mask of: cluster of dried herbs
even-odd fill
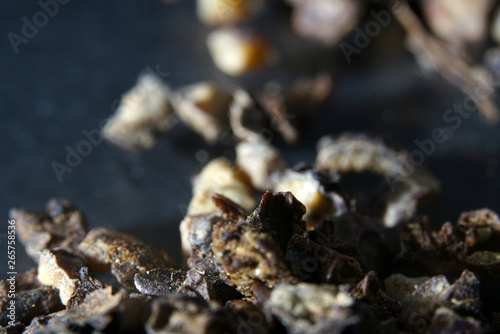
[[[221,140],[230,140],[229,133],[235,138],[240,140],[254,135],[248,131],[253,130],[265,135],[277,129],[288,142],[292,144],[297,142],[311,126],[315,113],[329,98],[333,87],[333,80],[330,75],[322,74],[312,78],[302,78],[288,87],[272,85],[252,94],[241,88],[231,91],[211,82],[201,82],[173,91],[157,77],[149,72],[140,76],[136,85],[124,95],[115,113],[109,120],[103,130],[105,138],[124,149],[141,150],[154,146],[158,139],[174,126],[179,120],[202,136],[206,141],[211,143]]]
[[[294,32],[302,37],[319,41],[330,47],[339,46],[343,37],[349,33],[364,19],[368,12],[373,13],[374,4],[378,9],[377,16],[385,16],[385,27],[393,16],[405,31],[407,47],[426,70],[437,72],[471,98],[487,121],[497,123],[499,115],[494,100],[496,81],[494,77],[500,75],[500,48],[491,44],[500,44],[500,8],[495,0],[472,1],[468,0],[422,0],[418,1],[404,0],[285,0],[291,7],[291,25]],[[197,0],[197,13],[200,21],[210,26],[217,26],[207,40],[208,46],[215,64],[222,71],[231,75],[239,75],[253,69],[268,65],[276,58],[270,50],[275,50],[269,41],[264,42],[267,36],[238,26],[254,19],[261,15],[277,1],[253,0]]]
[[[409,170],[405,164],[405,151],[391,147],[381,139],[353,133],[324,138],[319,142],[317,159],[314,164],[289,168],[278,150],[249,128],[241,126],[242,133],[252,134],[237,146],[235,163],[219,158],[209,162],[194,180],[192,200],[180,227],[185,264],[178,267],[165,252],[157,249],[132,236],[103,228],[88,230],[84,215],[67,200],[50,199],[45,213],[33,213],[20,209],[12,209],[9,216],[17,222],[19,238],[39,267],[17,276],[16,324],[7,325],[7,281],[0,282],[0,325],[6,333],[101,333],[129,332],[142,333],[346,333],[359,332],[404,333],[469,332],[475,333],[500,331],[500,303],[486,314],[480,302],[480,281],[498,285],[500,277],[500,220],[497,214],[487,209],[463,213],[455,226],[447,221],[439,231],[430,230],[425,216],[417,215],[418,204],[438,190],[438,183],[425,169]],[[371,172],[396,181],[385,195],[377,191],[383,205],[368,211],[358,210],[357,199],[342,188],[342,179],[347,173]],[[115,279],[106,281],[94,273],[110,271]],[[254,199],[261,196],[259,205]]]

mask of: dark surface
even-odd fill
[[[225,76],[214,68],[205,47],[205,36],[210,31],[196,20],[193,1],[184,0],[174,4],[146,0],[111,2],[92,1],[72,1],[59,8],[59,12],[26,44],[21,44],[16,55],[7,38],[9,32],[20,34],[24,15],[30,20],[41,8],[34,2],[14,1],[0,3],[1,53],[0,130],[2,134],[0,176],[0,279],[6,274],[6,240],[8,209],[14,206],[41,212],[50,197],[66,197],[86,213],[91,227],[104,226],[131,233],[168,252],[180,261],[180,244],[178,226],[191,195],[190,177],[199,171],[204,162],[195,157],[199,150],[207,151],[210,159],[222,154],[232,157],[231,145],[210,146],[183,125],[178,125],[153,149],[139,154],[123,151],[104,142],[93,147],[91,153],[60,182],[51,166],[54,161],[65,163],[66,147],[76,148],[85,137],[81,131],[99,128],[99,122],[109,116],[121,94],[134,85],[137,75],[146,68],[159,69],[165,82],[175,88],[197,81],[210,79],[229,86],[237,83],[252,88],[260,87],[267,79],[278,79],[286,83],[301,74],[310,74],[321,68],[334,69],[338,79],[336,91],[317,121],[315,131],[296,147],[287,147],[280,138],[277,143],[284,151],[290,163],[313,162],[315,155],[315,141],[324,134],[366,130],[391,137],[411,151],[417,148],[413,141],[427,139],[435,128],[446,126],[442,114],[455,103],[462,103],[465,97],[437,75],[424,75],[411,56],[404,50],[401,31],[392,23],[348,64],[336,48],[315,53],[320,47],[292,36],[288,30],[286,13],[273,22],[258,20],[264,30],[273,31],[272,37],[282,52],[281,63],[265,71],[236,79]],[[426,164],[442,183],[443,192],[422,210],[435,225],[448,220],[455,221],[462,211],[485,207],[500,211],[500,137],[499,126],[487,125],[474,113],[457,130],[453,137],[437,147],[435,152],[426,159]],[[22,271],[34,266],[17,243],[17,270]],[[353,35],[344,39],[351,43]]]

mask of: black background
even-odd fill
[[[190,178],[203,166],[203,149],[210,159],[222,155],[232,157],[232,144],[209,145],[183,125],[178,125],[153,149],[140,153],[126,152],[105,142],[93,147],[92,152],[60,182],[51,165],[55,161],[65,164],[67,146],[75,149],[85,137],[81,131],[99,129],[100,121],[109,117],[121,94],[133,86],[139,73],[147,68],[160,71],[165,82],[174,88],[202,80],[213,80],[229,87],[240,85],[252,89],[260,87],[269,79],[287,83],[301,75],[316,73],[320,69],[333,70],[337,77],[337,86],[334,94],[316,122],[314,131],[297,147],[289,147],[279,138],[275,142],[284,152],[290,164],[315,161],[315,141],[325,134],[347,131],[366,131],[389,136],[410,150],[418,149],[414,141],[429,138],[434,129],[447,127],[442,114],[456,103],[463,103],[465,96],[437,75],[423,72],[403,46],[403,34],[394,21],[348,62],[338,48],[326,49],[315,43],[301,40],[288,30],[288,14],[283,5],[277,5],[253,24],[268,34],[282,54],[280,62],[266,70],[235,79],[222,74],[213,66],[205,46],[205,39],[210,30],[196,20],[193,1],[186,0],[171,4],[147,0],[104,2],[95,0],[73,1],[59,7],[59,12],[15,53],[7,36],[10,32],[21,34],[23,16],[30,20],[42,8],[33,1],[3,1],[0,5],[1,52],[0,57],[0,130],[2,134],[0,176],[0,279],[6,276],[6,233],[9,207],[20,207],[41,212],[50,197],[66,197],[86,213],[90,227],[105,226],[133,234],[168,252],[180,261],[180,245],[178,225],[183,216],[182,208],[189,203],[191,193]],[[499,127],[486,124],[474,113],[457,130],[451,138],[439,146],[424,162],[442,183],[442,192],[420,212],[429,213],[431,223],[438,225],[447,220],[455,221],[462,211],[486,207],[500,211]],[[17,271],[35,266],[18,243],[17,254]],[[349,34],[343,41],[352,44],[355,34]],[[371,18],[367,16],[360,28]]]

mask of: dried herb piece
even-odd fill
[[[179,289],[186,278],[186,272],[181,270],[167,269],[156,269],[142,273],[138,273],[134,275],[134,284],[138,291],[144,294],[159,296],[164,296],[175,292]]]
[[[412,278],[411,277],[407,277],[401,274],[393,274],[384,280],[385,285],[387,294],[402,305],[405,305],[411,298],[417,287],[421,285],[431,278],[425,276]]]
[[[271,236],[266,233],[260,232],[255,232],[250,224],[244,220],[237,222],[220,222],[214,226],[212,248],[217,264],[220,269],[220,276],[228,284],[233,286],[246,296],[250,296],[252,284],[263,283],[271,288],[281,282],[297,282],[285,261],[284,261],[282,253]]]
[[[176,92],[174,102],[177,114],[185,124],[201,135],[209,142],[213,142],[217,140],[223,127],[228,124],[228,111],[229,105],[232,99],[232,93],[211,82],[200,82],[183,88]]]
[[[139,77],[135,86],[123,95],[119,105],[115,113],[109,120],[103,129],[103,134],[106,139],[124,149],[131,150],[141,150],[150,148],[154,146],[159,138],[176,124],[176,119],[170,102],[172,94],[156,75],[149,73],[143,73]]]
[[[415,56],[421,65],[430,70],[436,71],[444,78],[461,90],[474,101],[483,117],[490,123],[496,123],[499,117],[499,113],[494,100],[494,84],[490,75],[487,71],[479,66],[472,66],[468,64],[464,57],[458,54],[454,54],[439,40],[427,32],[423,25],[406,1],[399,1],[393,11],[394,16],[407,33],[407,47]],[[490,1],[482,1],[487,4]],[[463,26],[462,22],[459,26]]]
[[[299,79],[289,87],[283,88],[279,86],[272,85],[268,85],[269,88],[257,94],[257,99],[264,109],[269,115],[272,121],[288,143],[293,144],[297,143],[310,128],[318,110],[330,97],[333,87],[333,81],[331,75],[327,74],[321,74],[315,77]]]
[[[301,36],[318,40],[330,46],[336,45],[341,39],[345,35],[353,29],[363,13],[363,2],[359,0],[293,0],[292,4],[294,7],[292,19],[293,29]]]
[[[46,249],[41,252],[39,261],[38,272],[38,280],[42,283],[59,289],[61,302],[65,305],[67,305],[70,298],[80,284],[80,269],[86,266],[85,262],[82,258],[62,249],[58,249],[50,250]]]
[[[74,290],[66,305],[67,309],[71,309],[82,303],[87,295],[96,290],[101,289],[105,287],[105,285],[97,279],[93,277],[89,271],[88,267],[81,267],[79,273],[80,275],[78,287]]]
[[[152,304],[152,312],[146,324],[146,329],[147,333],[169,333],[202,334],[208,334],[233,333],[233,327],[225,312],[213,304],[207,304],[203,299],[182,294],[171,294],[164,297],[154,300]]]
[[[477,320],[471,317],[463,317],[451,310],[447,308],[443,307],[439,307],[435,312],[433,316],[429,326],[427,330],[428,333],[443,333],[447,334],[458,333],[482,333],[484,332],[482,328],[481,323]],[[420,330],[421,327],[416,330]]]
[[[124,291],[114,292],[112,287],[108,287],[90,292],[82,303],[71,309],[61,313],[56,313],[48,317],[35,319],[28,328],[28,333],[34,333],[45,332],[49,333],[112,332],[133,332],[144,333],[144,323],[149,315],[150,311],[148,305],[150,301],[146,298],[130,298]]]
[[[261,140],[250,142],[242,142],[237,144],[236,149],[236,163],[248,176],[254,188],[260,191],[268,191],[273,189],[273,179],[276,174],[284,171],[287,166],[285,161],[277,148],[266,141]]]
[[[338,182],[339,178],[338,175],[331,175],[327,173],[320,172],[314,169],[304,168],[297,170],[287,170],[283,173],[276,176],[273,191],[279,192],[290,191],[306,208],[306,212],[304,219],[307,223],[308,229],[312,228],[327,219],[331,219],[344,213],[348,210],[348,205],[346,201],[340,193],[340,188]]]
[[[209,162],[197,176],[194,181],[193,186],[193,196],[186,213],[191,216],[202,215],[219,212],[212,201],[212,195],[219,194],[226,196],[246,210],[250,211],[254,208],[256,204],[251,192],[251,187],[245,182],[243,173],[234,168],[228,160],[224,158],[218,158]]]
[[[236,138],[241,141],[256,142],[264,141],[269,134],[267,131],[271,131],[267,127],[269,120],[266,114],[257,105],[248,92],[242,89],[237,89],[234,93],[232,101],[229,108],[229,118],[232,131]]]
[[[336,138],[324,137],[318,142],[318,152],[316,163],[319,170],[334,173],[370,172],[381,175],[385,178],[392,190],[389,196],[383,217],[385,227],[394,227],[408,221],[416,212],[417,206],[431,197],[439,190],[439,182],[423,168],[417,169],[407,161],[407,152],[403,150],[397,150],[390,147],[380,138],[372,138],[363,134],[345,133]]]
[[[261,201],[258,207],[248,218],[248,223],[255,232],[263,232],[269,235],[278,246],[282,253],[285,254],[287,249],[288,244],[294,235],[303,235],[306,230],[306,226],[302,218],[305,213],[305,206],[290,192],[278,192],[276,193],[266,192],[262,197]]]
[[[210,33],[207,37],[207,45],[213,61],[217,68],[228,75],[237,76],[244,74],[250,71],[259,69],[271,63],[276,57],[275,52],[265,37],[254,32],[246,31],[241,30],[235,27],[219,28]]]
[[[208,275],[193,269],[192,269],[187,272],[186,278],[179,292],[187,292],[192,291],[207,301],[218,301],[224,303],[230,300],[236,299],[240,299],[242,296],[236,289],[228,285],[219,278],[219,276]]]
[[[281,284],[274,288],[269,299],[264,306],[266,310],[276,316],[286,328],[288,332],[293,334],[304,333],[342,333],[347,330],[358,331],[377,331],[377,325],[371,324],[372,316],[368,313],[356,306],[354,300],[349,294],[346,286],[325,285],[319,285],[307,283],[301,283],[296,285],[286,284]]]
[[[439,38],[446,41],[457,54],[476,48],[485,42],[488,34],[488,18],[495,2],[494,0],[476,1],[459,0],[452,3],[445,0],[427,0],[421,2],[423,13],[426,21],[433,32]],[[467,20],[462,19],[467,16]]]
[[[419,321],[415,321],[416,317],[427,319],[431,319],[439,307],[444,307],[463,316],[477,317],[480,311],[479,294],[479,280],[472,272],[465,270],[455,283],[450,285],[443,275],[433,277],[421,284],[417,286],[415,290],[404,306],[401,315],[401,320],[405,329],[412,331],[416,330],[423,324]],[[430,324],[426,321],[423,330]]]
[[[204,23],[208,25],[236,24],[244,22],[254,17],[263,9],[266,0],[197,0],[197,10],[198,18]]]
[[[178,267],[176,265],[164,251],[156,249],[151,246],[132,236],[122,233],[104,228],[95,228],[90,231],[80,245],[79,248],[86,258],[92,270],[98,272],[111,268],[111,272],[121,284],[130,289],[134,289],[134,275],[137,273],[144,273],[148,270],[161,268],[165,269]]]
[[[405,226],[401,232],[401,237],[403,248],[402,258],[406,258],[419,265],[424,267],[433,272],[457,273],[465,268],[472,269],[479,274],[489,277],[500,277],[500,249],[499,245],[500,235],[500,220],[496,213],[488,209],[482,209],[463,213],[455,226],[448,222],[442,225],[440,231],[434,231],[430,229],[426,220],[420,219]]]
[[[212,240],[212,226],[222,219],[220,215],[213,213],[214,214],[192,216],[187,215],[180,223],[180,232],[182,244],[182,249],[185,257],[189,257],[192,250],[200,251],[204,254],[210,254],[210,244]]]
[[[46,205],[46,213],[34,213],[21,209],[12,208],[9,213],[10,219],[16,220],[16,226],[18,235],[21,241],[25,245],[27,253],[38,263],[39,252],[46,248],[60,248],[65,249],[71,252],[75,252],[79,243],[83,240],[87,232],[87,222],[83,213],[67,200],[60,198],[51,198]]]
[[[15,317],[9,317],[10,313],[11,301],[9,297],[10,285],[10,281],[4,280],[0,281],[0,329],[4,329],[6,333],[15,333],[20,329],[22,333],[25,325],[29,325],[32,319],[38,316],[56,312],[65,308],[59,297],[59,291],[51,287],[42,285],[37,279],[37,273],[36,268],[21,274],[15,275],[15,292],[16,296],[14,300]],[[14,319],[15,326],[7,326]]]

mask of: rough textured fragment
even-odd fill
[[[462,317],[455,312],[449,309],[444,307],[439,307],[435,312],[430,323],[427,333],[441,333],[448,334],[461,333],[465,333],[478,334],[483,333],[483,329],[481,327],[481,323],[477,320],[471,317]]]
[[[15,333],[17,330],[25,328],[21,324],[28,326],[33,318],[62,310],[65,306],[61,303],[58,290],[49,286],[45,286],[40,283],[37,278],[37,273],[36,268],[21,274],[15,275],[15,293],[16,295],[14,299],[8,298],[11,293],[11,288],[10,281],[4,280],[0,281],[0,329],[3,325],[7,333]],[[7,309],[10,306],[11,300],[14,300],[15,306],[15,318],[9,317],[11,311]],[[13,320],[19,324],[7,328],[8,323]]]
[[[429,325],[429,321],[423,323],[419,321],[415,321],[416,318],[431,319],[435,316],[439,307],[444,307],[465,316],[478,316],[480,310],[479,295],[479,282],[476,276],[472,272],[465,270],[459,278],[451,286],[443,275],[433,277],[418,286],[405,304],[401,313],[401,320],[405,329],[412,331],[418,330],[421,326],[424,331]]]
[[[270,236],[285,255],[288,243],[294,235],[301,235],[305,233],[306,227],[305,223],[302,219],[305,212],[305,208],[303,204],[295,198],[291,192],[278,192],[276,193],[266,192],[262,197],[261,201],[257,209],[248,218],[248,222],[255,232],[264,232]]]
[[[150,301],[146,298],[140,297],[136,298],[128,297],[124,291],[114,293],[112,286],[107,288],[95,290],[88,295],[82,303],[71,309],[64,312],[56,313],[48,317],[35,319],[27,330],[28,333],[73,333],[88,332],[92,333],[113,332],[121,333],[125,332],[130,333],[144,333],[144,324],[150,313],[148,305]]]
[[[228,160],[224,158],[217,158],[208,163],[197,176],[194,181],[193,188],[193,197],[188,207],[187,214],[191,216],[208,214],[218,212],[218,210],[212,201],[212,195],[219,194],[226,196],[249,212],[255,207],[255,201],[251,193],[250,186],[244,180],[244,175],[230,164]]]
[[[247,222],[241,221],[236,223],[230,223],[226,224],[222,222],[214,226],[212,249],[217,263],[220,269],[222,279],[228,284],[233,286],[245,295],[250,296],[252,284],[263,283],[269,287],[273,287],[282,282],[298,282],[287,265],[279,248],[270,236],[265,233],[254,232],[251,226]]]
[[[46,213],[34,213],[21,209],[14,208],[10,210],[9,218],[16,221],[17,235],[26,248],[27,253],[38,263],[39,252],[46,248],[60,248],[75,252],[79,243],[83,240],[87,231],[87,222],[83,213],[67,200],[60,198],[53,198],[48,201],[46,205]]]
[[[85,261],[80,257],[61,249],[48,250],[47,249],[41,252],[38,269],[38,280],[42,283],[59,289],[61,302],[66,305],[73,294],[80,284],[80,269],[86,266]]]
[[[417,277],[413,278],[407,277],[401,274],[393,274],[384,280],[385,285],[387,294],[398,302],[402,305],[406,304],[410,299],[417,287],[430,279],[429,277]]]
[[[277,148],[266,141],[257,139],[257,140],[249,142],[249,141],[238,143],[236,147],[236,163],[249,177],[254,188],[260,191],[267,191],[272,190],[275,182],[273,178],[276,174],[282,172],[286,169],[287,165]]]
[[[236,76],[244,74],[250,71],[259,69],[271,63],[276,57],[275,52],[265,37],[254,32],[244,31],[234,27],[229,28],[219,28],[210,33],[207,37],[207,45],[213,61],[219,70],[229,75]]]
[[[292,21],[294,30],[301,36],[318,40],[328,45],[336,45],[341,39],[341,38],[352,30],[362,15],[363,7],[362,1],[356,0],[308,0],[298,1],[291,2],[294,6]]]
[[[288,143],[293,144],[297,143],[307,132],[311,127],[317,112],[322,105],[327,101],[331,94],[333,87],[333,78],[328,74],[321,74],[315,77],[299,79],[289,87],[283,88],[273,85],[257,94],[257,98],[264,109],[269,115],[272,121]]]
[[[370,172],[384,176],[391,190],[383,216],[383,222],[386,227],[394,227],[408,221],[416,212],[417,206],[431,197],[439,190],[439,182],[424,169],[413,166],[407,158],[407,152],[403,150],[397,150],[390,147],[380,138],[372,138],[363,134],[345,133],[336,138],[324,137],[318,142],[318,152],[316,163],[319,170],[335,173]]]
[[[128,288],[134,288],[134,282],[133,278],[136,273],[144,273],[148,270],[162,268],[166,269],[171,268],[176,268],[176,265],[164,251],[156,249],[144,243],[135,237],[122,233],[103,228],[95,228],[89,232],[80,245],[79,248],[85,256],[91,269],[96,272],[105,270],[110,268],[113,274],[121,284]]]
[[[212,304],[207,304],[203,299],[182,294],[172,294],[165,297],[157,299],[153,302],[151,314],[146,324],[146,332],[150,334],[163,333],[208,334],[218,334],[227,332],[232,333],[233,327],[226,314],[219,308]]]
[[[141,150],[150,148],[154,146],[159,137],[172,128],[176,123],[176,121],[171,104],[171,93],[158,77],[151,73],[145,73],[140,75],[135,86],[123,95],[119,105],[115,113],[109,120],[102,130],[104,137],[108,140],[124,149],[135,150]]]
[[[134,283],[137,290],[143,294],[161,296],[176,292],[179,289],[186,278],[186,272],[181,270],[165,269],[158,269],[140,273],[134,274]]]
[[[277,317],[287,329],[289,333],[297,334],[300,333],[342,333],[349,330],[358,331],[363,330],[377,331],[377,327],[372,325],[367,325],[371,319],[370,315],[363,312],[355,305],[355,301],[349,294],[345,287],[332,285],[318,285],[306,283],[301,283],[296,285],[284,284],[280,284],[272,291],[270,299],[264,305],[265,309]]]
[[[179,116],[188,126],[201,135],[209,142],[213,142],[217,140],[223,127],[227,125],[228,121],[228,111],[229,105],[232,99],[232,93],[211,82],[199,82],[183,88],[177,92],[174,101],[176,111]]]
[[[403,258],[409,259],[413,262],[430,270],[455,274],[465,268],[472,269],[479,274],[488,277],[500,277],[500,248],[499,244],[500,236],[500,221],[496,213],[488,209],[481,209],[476,211],[465,212],[461,215],[456,225],[446,222],[439,231],[432,231],[425,220],[421,219],[407,225],[401,232],[401,237],[403,248]]]
[[[78,286],[72,293],[66,305],[67,309],[71,309],[75,307],[83,302],[87,295],[96,290],[101,289],[105,287],[105,285],[97,279],[93,277],[89,271],[88,267],[82,267],[79,272],[80,276]]]
[[[331,176],[326,173],[318,172],[317,170],[304,168],[306,169],[288,170],[276,177],[278,179],[273,186],[273,191],[278,192],[290,191],[306,208],[306,212],[304,219],[307,223],[308,229],[312,228],[324,220],[333,218],[341,215],[348,210],[348,205],[346,201],[340,193],[340,188],[338,182],[339,176]]]
[[[235,136],[238,140],[252,142],[265,141],[270,134],[269,133],[268,124],[269,120],[266,114],[257,105],[248,92],[242,89],[237,89],[234,93],[232,101],[229,108],[229,116],[231,128]]]

